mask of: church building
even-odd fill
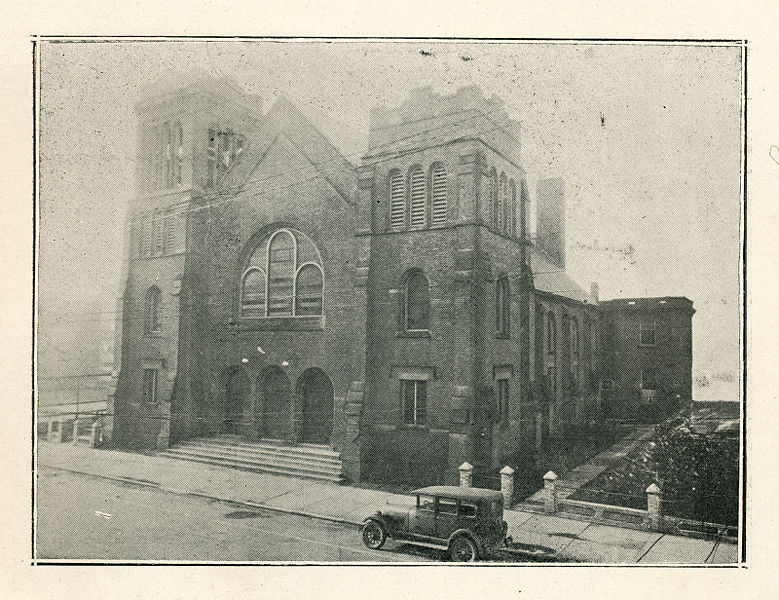
[[[468,461],[479,471],[492,469],[524,443],[541,444],[565,424],[640,417],[646,405],[659,405],[665,413],[691,396],[692,302],[682,297],[600,301],[596,285],[587,293],[566,274],[565,191],[561,178],[530,182],[522,162],[520,124],[509,117],[500,99],[471,86],[446,97],[421,87],[397,108],[372,108],[367,152],[355,163],[345,157],[288,99],[280,98],[266,112],[261,98],[242,93],[233,80],[202,78],[187,86],[153,93],[137,106],[138,131],[137,190],[129,213],[126,287],[122,301],[121,360],[108,425],[113,445],[152,449],[215,464],[228,455],[265,470],[332,480],[385,480],[388,475],[421,484],[454,482],[459,464]],[[536,194],[535,238],[530,240],[528,220],[531,184]]]

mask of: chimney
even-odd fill
[[[594,301],[598,302],[599,300],[599,284],[596,282],[592,282],[590,288],[590,295],[593,299]]]
[[[564,182],[562,178],[550,178],[537,181],[537,197],[536,226],[537,244],[549,257],[554,264],[561,269],[565,269],[566,257],[565,216],[565,201]]]

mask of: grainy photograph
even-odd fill
[[[33,562],[114,564],[529,563],[616,565],[737,565],[745,560],[742,477],[743,416],[742,277],[746,42],[738,41],[674,41],[359,39],[199,39],[38,37],[34,43],[36,174],[34,440],[35,465]]]

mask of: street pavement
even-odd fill
[[[149,487],[104,479],[41,466],[38,472],[38,495],[36,554],[39,560],[73,559],[132,562],[136,561],[239,562],[408,562],[431,561],[441,559],[432,552],[390,542],[380,552],[364,548],[359,530],[355,527],[302,516],[260,509],[251,509],[224,502],[173,494]]]
[[[252,509],[263,509],[354,526],[384,504],[410,504],[410,498],[381,491],[321,483],[296,478],[249,472],[155,456],[40,441],[38,445],[38,465],[100,477],[135,486],[144,486],[162,493],[175,494],[181,502],[195,498],[230,501]],[[598,524],[520,510],[505,510],[504,516],[513,540],[528,548],[535,548],[554,556],[555,562],[590,563],[691,564],[732,564],[737,562],[737,546],[721,540],[702,540]],[[369,557],[355,555],[350,561],[374,561],[372,552]],[[44,534],[46,522],[40,521],[38,529],[39,535]],[[39,507],[42,498],[43,487],[38,493]],[[61,502],[61,508],[67,507],[69,502]]]

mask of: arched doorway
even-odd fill
[[[285,372],[280,367],[270,367],[260,376],[261,382],[260,388],[262,403],[262,416],[261,435],[267,438],[284,439],[288,437],[291,419],[291,383]]]
[[[301,376],[298,383],[298,392],[302,402],[303,420],[301,434],[301,441],[320,444],[330,444],[333,424],[333,412],[334,408],[333,387],[329,378],[321,369],[312,368],[305,371]]]
[[[244,408],[249,400],[250,388],[250,381],[245,372],[241,369],[235,369],[229,374],[226,387],[226,394],[223,415],[223,431],[227,433],[241,433],[242,425],[244,421]]]

